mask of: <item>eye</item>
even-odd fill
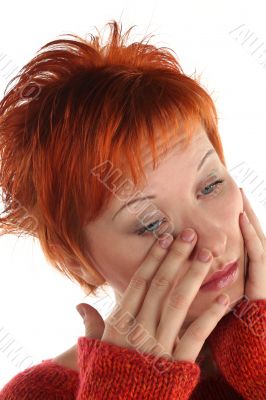
[[[138,235],[142,235],[146,232],[155,232],[158,228],[162,226],[163,223],[167,221],[167,219],[165,218],[160,219],[162,220],[157,220],[153,222],[146,226],[145,226],[136,232]],[[153,228],[153,227],[155,224],[156,228]],[[157,224],[160,223],[159,225]]]
[[[162,219],[151,222],[149,225],[145,226],[139,230],[138,230],[135,232],[139,235],[144,235],[145,232],[154,232],[160,227],[161,227],[164,222],[168,222],[166,218],[162,218]],[[207,188],[208,193],[203,194],[204,197],[209,196],[209,194],[213,193],[216,191],[212,189],[214,188],[215,190],[218,186],[223,184],[224,182],[224,180],[222,179],[218,179],[212,183],[206,186],[205,186],[203,190],[206,190]],[[154,227],[155,225],[155,229]]]
[[[224,183],[224,180],[223,179],[219,179],[217,180],[204,188],[203,190],[207,189],[208,192],[209,190],[214,188],[215,189],[220,185]],[[214,190],[210,190],[212,191],[204,194],[204,195],[208,195],[207,196],[211,193],[214,193]]]

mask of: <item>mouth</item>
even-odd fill
[[[215,290],[220,289],[235,281],[238,275],[239,267],[239,260],[235,260],[235,261],[229,263],[224,266],[223,269],[213,274],[206,279],[201,286],[200,289],[205,290]]]

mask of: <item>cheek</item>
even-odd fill
[[[242,196],[240,190],[238,186],[231,176],[229,176],[226,193],[226,197],[225,210],[228,214],[228,221],[233,221],[237,220],[238,226],[239,224],[239,214],[242,212],[243,208],[243,201]]]
[[[217,218],[217,214],[221,220],[230,228],[235,227],[236,221],[238,225],[239,215],[243,208],[243,201],[242,196],[240,190],[235,182],[229,174],[225,179],[225,183],[220,192],[217,193],[217,198],[213,198],[210,203],[210,207],[213,207],[213,211]]]
[[[146,249],[144,249],[143,256],[141,256],[139,247],[131,243],[129,248],[127,237],[121,239],[121,235],[116,235],[112,232],[108,239],[106,235],[103,245],[99,245],[97,234],[90,238],[90,243],[91,253],[98,271],[102,274],[109,284],[120,291],[124,291],[127,287],[132,276],[140,265],[142,260],[146,254]]]
[[[145,259],[149,250],[145,246],[141,246],[140,243],[132,241],[130,244],[130,251],[128,245],[129,239],[125,239],[125,241],[120,239],[122,244],[124,241],[124,246],[120,249],[119,254],[116,261],[116,265],[119,269],[120,277],[120,281],[123,282],[124,290],[125,290],[129,283],[133,275],[137,270]]]

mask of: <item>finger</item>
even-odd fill
[[[243,203],[244,207],[243,208],[247,215],[249,220],[254,227],[257,233],[257,234],[261,241],[264,247],[265,247],[265,235],[262,228],[258,218],[253,209],[250,202],[247,197],[243,189],[241,188],[240,188],[242,195],[243,199]]]
[[[240,224],[243,235],[243,237],[250,261],[250,265],[248,273],[248,280],[254,287],[258,287],[261,285],[265,286],[266,277],[265,254],[265,250],[263,245],[257,234],[255,229],[248,219],[246,220],[244,215],[241,214],[240,220],[241,220]]]
[[[245,214],[244,213],[240,215],[240,225],[243,235],[244,240],[250,260],[254,261],[258,260],[257,261],[261,260],[265,252],[264,247],[254,227]]]
[[[189,308],[193,300],[197,294],[203,281],[207,275],[213,260],[212,254],[209,250],[205,249],[206,254],[209,254],[209,259],[205,261],[200,258],[201,252],[198,253],[198,258],[192,264],[190,268],[181,281],[172,291],[163,309],[161,319],[157,331],[157,335],[159,342],[165,346],[169,352],[172,352],[176,337],[180,330],[186,317]]]
[[[105,323],[102,317],[96,309],[90,305],[86,303],[82,303],[76,306],[77,310],[80,314],[83,319],[83,320],[85,327],[85,336],[89,338],[101,338],[104,331],[105,325]]]
[[[138,318],[140,320],[145,320],[147,329],[153,329],[157,327],[160,320],[163,301],[173,285],[178,271],[180,271],[193,249],[196,242],[196,234],[194,231],[194,238],[191,243],[182,239],[182,234],[178,236],[172,244],[167,255],[162,263],[153,277],[141,308]]]
[[[221,304],[217,302],[217,298],[211,306],[211,307],[198,317],[189,327],[184,334],[181,339],[178,339],[173,355],[174,359],[182,361],[188,361],[195,362],[202,348],[204,343],[222,317],[223,317],[228,309],[228,306],[230,302],[229,296],[227,294],[223,294],[227,299],[227,304]]]
[[[122,297],[119,303],[119,308],[118,313],[127,310],[128,313],[133,316],[136,316],[143,302],[145,296],[148,289],[149,282],[150,282],[158,267],[161,263],[166,255],[168,250],[161,247],[159,240],[156,240],[148,254],[137,270],[132,277],[129,284]],[[169,238],[173,240],[173,236],[169,235]]]

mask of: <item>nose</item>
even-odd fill
[[[203,247],[209,249],[212,253],[214,259],[225,260],[225,255],[227,243],[227,235],[223,230],[221,226],[211,221],[212,220],[206,221],[201,218],[201,222],[197,219],[192,222],[185,225],[194,229],[197,233],[197,242],[190,257],[193,259],[197,256],[198,251]]]
[[[203,248],[208,248],[212,253],[214,258],[223,257],[225,253],[227,240],[226,234],[221,230],[221,228],[212,227],[212,228],[204,230],[204,232],[199,232],[199,230],[197,230],[198,234],[198,239],[197,244],[200,248],[205,247]]]

